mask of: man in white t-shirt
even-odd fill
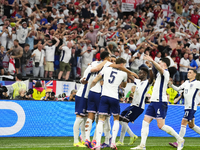
[[[61,79],[63,72],[64,71],[66,70],[67,71],[66,73],[65,80],[68,80],[70,74],[71,68],[70,63],[69,65],[69,61],[71,57],[71,53],[73,48],[72,49],[72,44],[73,43],[69,42],[68,41],[67,46],[63,46],[62,48],[62,46],[58,49],[62,49],[60,60],[60,71],[58,75],[58,79]]]
[[[122,48],[122,50],[121,57],[125,59],[127,62],[126,61],[126,66],[124,67],[129,68],[129,61],[131,58],[131,52],[129,51],[129,47],[127,46],[124,51]]]
[[[40,77],[44,77],[44,65],[46,64],[45,57],[45,53],[43,49],[42,51],[42,46],[43,48],[42,44],[38,44],[38,49],[37,49],[33,52],[31,57],[34,57],[33,66],[33,75],[34,77],[38,77],[38,76],[40,72]]]
[[[17,39],[19,40],[19,44],[23,49],[24,47],[28,33],[32,28],[34,31],[34,26],[31,22],[32,27],[30,28],[27,27],[27,22],[23,21],[21,25],[19,24],[22,19],[21,19],[16,23],[17,31]]]
[[[90,46],[88,46],[87,49],[80,54],[82,57],[82,61],[81,72],[81,76],[83,76],[84,72],[88,65],[89,64],[92,62],[94,54],[98,53],[97,52],[97,50],[96,49],[92,49],[92,47]]]
[[[60,42],[60,40],[58,38],[54,37],[52,38],[56,40],[56,44],[54,45],[52,44],[52,40],[49,40],[44,43],[43,47],[46,51],[45,52],[46,58],[45,73],[45,78],[47,78],[48,74],[49,71],[49,76],[51,79],[54,69],[54,58],[55,50],[58,45]]]
[[[188,53],[185,53],[183,58],[181,58],[180,62],[179,66],[180,64],[180,71],[179,69],[180,73],[181,84],[183,84],[183,83],[187,78],[187,72],[190,65],[190,62],[188,58]]]
[[[193,42],[189,47],[189,49],[192,51],[195,47],[197,49],[197,53],[198,51],[199,53],[200,43],[197,43],[197,39],[195,38],[194,37]]]

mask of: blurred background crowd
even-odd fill
[[[200,43],[200,34],[199,30],[200,20],[200,3],[195,0],[135,0],[132,9],[126,11],[124,1],[120,0],[0,0],[0,65],[1,75],[17,74],[21,73],[23,77],[27,77],[55,79],[63,81],[75,80],[80,78],[88,65],[93,61],[100,60],[100,53],[107,50],[113,58],[121,57],[127,60],[126,67],[132,71],[138,73],[139,68],[146,65],[143,59],[144,54],[149,55],[158,63],[161,57],[170,58],[170,77],[176,85],[182,84],[187,78],[187,72],[189,67],[197,70],[197,79],[200,80],[200,57],[199,53]],[[167,91],[170,103],[184,103],[181,93],[178,93],[170,87]],[[119,90],[122,102],[131,102],[134,91],[134,86],[129,93],[124,93],[124,89]],[[36,90],[42,92],[38,83]],[[148,93],[148,97],[151,97],[152,87]],[[126,4],[131,3],[125,0]],[[156,69],[154,73],[156,76]]]

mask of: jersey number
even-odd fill
[[[113,83],[115,79],[115,74],[117,74],[117,72],[112,71],[110,75],[110,79],[108,81],[109,83]]]
[[[185,113],[184,117],[188,117],[189,111],[185,111]]]
[[[158,109],[157,112],[158,115],[160,115],[160,109]]]

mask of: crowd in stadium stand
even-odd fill
[[[143,59],[144,54],[149,55],[158,63],[161,57],[168,57],[171,63],[169,68],[170,74],[170,78],[173,79],[176,85],[182,84],[187,78],[187,72],[190,67],[197,70],[197,79],[200,80],[200,57],[199,53],[200,43],[200,32],[198,32],[200,21],[200,5],[196,4],[191,0],[146,0],[135,7],[135,11],[129,12],[122,12],[122,0],[0,0],[0,7],[0,65],[1,75],[9,74],[9,70],[5,70],[4,61],[14,59],[15,69],[16,74],[21,72],[23,76],[27,75],[27,66],[32,58],[33,69],[31,73],[33,77],[39,77],[52,78],[62,80],[76,80],[77,77],[81,77],[87,66],[94,60],[100,60],[100,53],[107,50],[112,56],[125,58],[127,62],[126,67],[132,71],[138,73],[139,68],[146,65]],[[169,87],[168,94],[174,94],[173,100],[176,95]],[[163,5],[167,6],[168,10],[164,9]],[[156,71],[153,68],[155,76]]]

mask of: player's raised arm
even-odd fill
[[[131,75],[138,79],[138,75],[136,73],[132,72],[126,68],[118,64],[112,64],[108,67],[112,67],[120,70],[125,72],[129,75]]]
[[[100,71],[103,67],[103,66],[109,61],[105,60],[104,61],[100,63],[100,64],[95,67],[94,66],[91,70],[91,72],[96,72]]]
[[[162,74],[164,73],[164,68],[160,68],[162,67],[156,62],[152,59],[153,58],[147,55],[144,55],[143,59],[148,61],[152,62],[152,63],[158,71]]]
[[[146,64],[149,68],[149,77],[148,81],[149,79],[149,84],[152,84],[154,77],[152,69],[152,64],[148,61],[146,61]]]

